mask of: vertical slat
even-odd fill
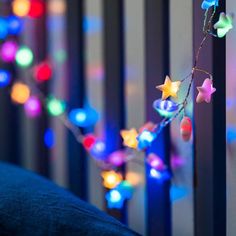
[[[68,95],[69,99],[68,104],[68,108],[70,109],[79,107],[83,107],[84,97],[84,40],[83,23],[83,19],[84,1],[80,0],[71,1],[67,0],[67,26],[68,30],[67,32],[68,36],[67,40],[68,44],[68,61],[69,83],[68,90],[70,91]],[[69,181],[70,189],[76,194],[85,200],[87,196],[86,171],[87,173],[86,156],[84,150],[81,145],[77,142],[71,133],[69,131],[68,136],[68,141]]]
[[[66,0],[49,0],[48,3],[48,20],[47,18],[48,42],[49,60],[52,66],[53,70],[53,76],[49,83],[51,93],[58,98],[67,100],[68,90],[67,92],[68,85],[67,61],[66,60],[67,56],[66,35],[66,17],[65,13],[66,7]],[[51,117],[49,123],[49,127],[53,129],[55,136],[55,142],[53,147],[50,151],[50,174],[52,179],[57,183],[65,187],[68,187],[68,167],[67,142],[66,144],[67,136],[67,130],[61,122],[57,117]],[[62,6],[60,12],[56,7],[56,3]]]
[[[85,5],[85,20],[86,54],[86,85],[87,101],[99,114],[100,119],[96,125],[96,127],[93,131],[97,137],[103,137],[104,107],[104,88],[103,65],[103,54],[102,48],[103,30],[102,7],[102,0],[86,0]],[[102,184],[102,180],[100,174],[101,170],[96,164],[94,160],[89,155],[88,158],[88,201],[99,208],[104,210],[104,189]]]
[[[235,65],[236,61],[236,32],[235,28],[227,34],[226,47],[226,70],[227,68],[226,77],[227,78],[226,85],[226,91],[227,99],[226,97],[227,110],[226,114],[227,118],[227,158],[227,169],[226,167],[227,173],[227,236],[235,235],[236,229],[236,223],[235,225],[236,217],[236,206],[235,202],[236,196],[236,171],[235,173],[236,166],[236,157],[235,159],[236,153],[235,137],[236,127],[236,108],[235,110],[236,102],[236,97],[235,90],[236,86],[235,79],[236,69]],[[226,3],[227,13],[236,12],[236,5],[234,0],[228,0]]]
[[[121,148],[121,138],[119,134],[120,130],[124,128],[124,57],[123,32],[124,28],[123,23],[123,0],[104,0],[103,4],[104,18],[104,55],[105,77],[105,90],[104,94],[105,104],[105,135],[107,151],[109,153],[118,149]],[[125,212],[124,210],[122,215],[118,214],[117,216],[124,222],[126,221]],[[111,211],[112,215],[116,211]]]
[[[208,41],[207,45],[204,48],[199,67],[207,70],[213,73],[214,85],[217,89],[217,90],[213,97],[213,102],[210,104],[198,104],[195,108],[195,127],[196,125],[195,154],[195,235],[219,236],[226,235],[226,165],[225,122],[225,40],[215,38]],[[194,2],[194,50],[196,51],[203,37],[202,32],[202,21],[199,21],[199,18],[203,19],[204,12],[200,7],[202,1],[199,0]],[[225,11],[225,1],[220,1],[220,6],[217,12],[217,16],[220,11]],[[198,80],[207,78],[205,76],[197,75],[197,79],[194,86],[202,84]]]
[[[145,87],[144,64],[144,9],[143,11],[144,4],[144,0],[125,0],[125,23],[126,27],[125,38],[126,51],[125,52],[126,70],[125,77],[125,91],[126,125],[128,129],[141,127],[145,122]],[[145,188],[145,175],[144,154],[140,153],[138,157],[141,162],[143,161],[142,165],[137,164],[136,162],[128,162],[126,170],[127,180],[133,184],[135,189],[133,197],[128,203],[128,226],[142,235],[146,235],[146,227]]]
[[[145,17],[146,37],[145,41],[146,49],[146,116],[147,120],[156,122],[160,119],[153,109],[152,106],[153,101],[162,96],[161,93],[156,90],[155,85],[162,84],[165,77],[169,72],[169,27],[168,29],[169,21],[169,1],[165,0],[162,1],[150,0],[145,1]],[[162,183],[157,181],[149,175],[149,166],[146,167],[147,189],[147,221],[148,235],[161,235],[166,236],[171,235],[171,214],[169,192],[170,182],[168,181]],[[155,152],[164,159],[165,163],[169,166],[169,140],[168,127],[163,131],[159,136],[150,149],[150,151]]]
[[[172,212],[172,235],[190,236],[194,234],[193,217],[193,149],[193,145],[192,140],[188,142],[183,141],[180,135],[180,126],[181,116],[172,122],[171,127],[171,157],[175,160],[179,160],[183,162],[183,165],[172,169],[173,173],[173,176],[171,188]],[[181,1],[170,1],[170,68],[172,80],[179,80],[189,74],[192,69],[192,59],[193,55],[192,48],[192,1],[186,0]],[[178,94],[178,103],[182,102],[186,93],[188,83],[187,81],[181,85],[181,88]],[[186,110],[189,117],[193,118],[193,110],[192,106],[193,102],[190,98],[189,104]],[[180,23],[182,27],[179,27]]]

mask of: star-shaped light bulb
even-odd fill
[[[120,132],[123,139],[123,144],[128,147],[136,149],[138,144],[138,142],[136,138],[137,138],[138,134],[138,133],[135,128],[128,130],[123,130]]]
[[[221,13],[219,18],[218,22],[215,23],[214,27],[217,31],[217,36],[220,38],[224,37],[227,34],[229,30],[233,28],[233,19],[231,15],[223,13]]]
[[[111,189],[117,186],[122,180],[122,175],[120,173],[116,173],[116,172],[112,170],[113,171],[103,171],[101,174],[102,177],[104,181],[103,182],[104,187],[109,188],[107,189]]]
[[[197,96],[196,101],[198,103],[200,103],[204,101],[208,103],[210,103],[212,94],[217,90],[213,87],[213,85],[212,80],[208,78],[206,79],[205,79],[201,87],[197,87],[197,88],[199,92]]]
[[[179,89],[181,82],[179,81],[172,82],[169,76],[166,76],[164,84],[157,86],[156,88],[162,91],[162,100],[164,100],[171,96],[172,97],[176,98],[177,97],[177,93],[179,90]]]

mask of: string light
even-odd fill
[[[123,198],[129,200],[127,199],[131,199],[133,194],[134,190],[133,186],[126,180],[121,181],[118,185],[117,185],[115,189],[118,190]]]
[[[16,54],[16,63],[21,67],[26,67],[30,66],[33,61],[33,54],[30,48],[29,48],[25,46],[21,46],[18,50]]]
[[[41,103],[39,99],[40,98],[34,97],[36,96],[32,96],[25,102],[24,107],[24,109],[27,116],[31,118],[34,118],[40,115],[41,113]]]
[[[48,128],[48,130],[47,128],[44,134],[44,142],[46,147],[50,149],[53,148],[54,144],[55,146],[55,135],[52,129]]]
[[[190,118],[186,116],[184,117],[183,118],[180,125],[180,132],[182,136],[182,139],[185,141],[189,141],[191,137],[192,131],[192,123]]]
[[[51,65],[47,62],[45,61],[39,64],[34,67],[34,76],[35,80],[39,82],[43,82],[49,80],[52,76],[52,70]]]
[[[13,35],[17,35],[21,33],[23,26],[23,22],[19,17],[12,15],[13,16],[9,16],[8,19],[8,33]]]
[[[0,39],[5,39],[7,37],[8,33],[8,24],[5,18],[0,17]]]
[[[218,6],[218,1],[220,0],[204,0],[202,3],[201,8],[205,10],[206,10],[213,6]]]
[[[20,82],[16,82],[18,83],[13,84],[11,92],[11,99],[16,103],[23,104],[28,100],[30,95],[30,91],[29,87],[25,84]]]
[[[106,157],[106,147],[105,142],[100,140],[96,140],[96,141],[90,150],[90,153],[94,159],[99,160],[104,160]]]
[[[217,90],[213,87],[213,83],[211,79],[207,78],[208,79],[205,79],[201,87],[197,87],[199,93],[198,94],[196,100],[197,103],[200,103],[204,101],[208,103],[210,103],[212,94]]]
[[[8,86],[11,80],[11,76],[9,72],[6,70],[0,69],[0,86],[1,88],[4,87]]]
[[[30,8],[30,1],[28,0],[14,0],[12,3],[12,10],[15,15],[20,17],[24,17],[27,16]]]
[[[83,145],[86,150],[91,150],[91,148],[92,148],[96,141],[96,137],[92,134],[88,134],[84,136],[83,141]]]
[[[107,193],[105,197],[107,201],[107,204],[108,208],[114,208],[121,209],[124,203],[124,199],[119,191],[115,189],[113,189],[111,190]]]
[[[147,163],[154,169],[158,171],[164,171],[162,170],[166,169],[166,167],[164,163],[160,157],[153,153],[149,153],[151,154],[148,154],[147,159]]]
[[[50,115],[54,116],[58,116],[63,114],[65,112],[66,106],[65,102],[62,100],[56,98],[52,96],[50,96],[47,100],[47,109]]]
[[[173,116],[174,112],[176,112],[178,109],[179,108],[177,103],[174,102],[170,100],[166,100],[158,99],[153,102],[153,108],[162,116],[166,118],[169,118]]]
[[[145,130],[140,134],[139,134],[137,138],[138,142],[138,149],[141,150],[142,150],[150,146],[153,141],[155,140],[156,136],[156,134],[147,130]]]
[[[158,89],[161,91],[162,91],[162,100],[164,100],[168,98],[168,97],[172,97],[177,98],[177,93],[179,90],[179,89],[181,82],[179,81],[172,82],[169,76],[166,76],[164,84],[157,86],[155,87]]]
[[[28,16],[33,17],[31,18],[36,18],[40,17],[44,14],[45,8],[45,3],[41,0],[31,0],[30,4],[29,13],[28,11]]]
[[[116,151],[110,154],[108,158],[108,162],[113,165],[119,167],[117,166],[122,166],[120,165],[124,164],[124,163],[126,159],[126,153],[124,151],[120,150]]]
[[[69,120],[75,125],[81,127],[87,127],[95,125],[98,120],[98,114],[94,109],[90,108],[86,109],[79,108],[77,109],[72,109],[69,114]]]
[[[132,128],[134,129],[126,130],[122,130],[120,133],[123,139],[123,145],[128,147],[136,149],[138,145],[138,143],[137,138],[138,134],[136,130],[136,129]]]
[[[116,173],[116,172],[112,170],[113,171],[103,171],[101,174],[101,175],[103,179],[103,183],[104,187],[108,188],[109,189],[115,188],[122,180],[122,175],[120,173]]]
[[[14,41],[7,41],[3,43],[1,48],[0,55],[1,53],[1,58],[4,62],[9,63],[13,62],[14,61],[15,61],[16,54],[18,49],[18,46],[16,42]]]
[[[231,15],[223,13],[221,13],[219,18],[218,22],[215,23],[214,27],[217,31],[217,36],[220,38],[224,37],[228,32],[230,30],[233,28],[233,20]]]

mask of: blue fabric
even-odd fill
[[[40,176],[13,166],[4,163],[0,163],[0,235],[18,236],[36,236],[59,235],[72,236],[76,235],[107,236],[120,235],[129,236],[138,235],[116,220],[88,204],[79,199],[72,194]]]

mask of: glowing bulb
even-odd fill
[[[96,141],[96,137],[92,134],[89,134],[85,135],[85,136],[83,140],[83,145],[87,150],[91,150],[91,149],[95,143]]]
[[[166,100],[158,99],[153,102],[153,107],[160,115],[164,117],[169,118],[174,115],[173,114],[173,113],[178,110],[178,104],[177,104],[174,102],[170,100]]]
[[[21,19],[19,17],[12,15],[13,16],[9,16],[8,19],[8,30],[9,34],[16,35],[17,35],[22,31],[23,23]]]
[[[30,8],[28,14],[30,17],[35,18],[41,17],[44,13],[45,9],[45,5],[43,1],[41,0],[31,0],[30,4]]]
[[[46,62],[43,62],[38,65],[34,67],[34,76],[35,80],[39,81],[40,82],[46,81],[50,79],[52,76],[52,69],[50,64]]]
[[[90,155],[91,153],[92,157],[98,160],[102,160],[106,159],[107,155],[106,157],[106,146],[104,142],[100,140],[96,140],[96,141],[93,146],[92,146],[90,150]]]
[[[160,171],[157,170],[153,168],[152,169],[151,167],[150,174],[153,178],[160,179],[161,179],[162,176]]]
[[[66,5],[65,0],[50,0],[48,3],[48,10],[51,16],[52,15],[63,15],[65,13],[66,9]]]
[[[98,116],[97,112],[93,109],[90,108],[86,109],[82,109],[78,108],[80,109],[74,109],[70,111],[69,116],[69,120],[74,124],[80,127],[87,127],[95,125],[95,124],[98,120]]]
[[[18,46],[16,42],[12,41],[7,41],[2,44],[1,51],[0,50],[1,57],[3,61],[9,63],[14,61],[15,59],[18,48]]]
[[[233,19],[231,15],[223,13],[221,13],[218,21],[214,26],[214,27],[217,31],[217,34],[219,38],[221,38],[225,36],[228,32],[230,30],[233,28]]]
[[[52,129],[49,128],[45,131],[44,136],[44,142],[46,147],[50,149],[53,148],[53,147],[55,143],[55,135]]]
[[[49,97],[48,101],[47,102],[47,109],[50,115],[51,114],[53,116],[58,116],[64,113],[65,109],[66,109],[66,105],[64,101],[62,100],[57,99],[53,97]]]
[[[2,18],[1,16],[0,18],[0,39],[5,39],[7,37],[8,33],[8,24],[6,20],[7,19]]]
[[[27,16],[30,8],[30,1],[28,0],[14,0],[12,3],[12,10],[15,15],[20,17],[24,17]]]
[[[138,144],[137,138],[138,134],[136,130],[136,129],[132,128],[134,129],[126,130],[122,130],[120,133],[123,139],[123,145],[131,148],[137,148]]]
[[[33,61],[33,54],[31,50],[27,47],[25,46],[23,46],[19,48],[16,54],[16,63],[21,67],[26,67],[30,66]]]
[[[24,104],[29,98],[30,94],[30,90],[28,86],[26,84],[19,82],[15,83],[12,87],[11,94],[11,99],[15,102],[20,104]]]
[[[164,163],[160,157],[153,153],[149,153],[151,154],[148,154],[147,159],[147,163],[154,169],[160,171],[164,170],[166,168],[164,164]]]
[[[185,141],[189,141],[191,137],[192,131],[192,123],[190,118],[186,116],[184,117],[183,118],[180,125],[180,132],[182,136],[182,139]]]
[[[116,208],[118,209],[122,208],[125,199],[124,199],[119,191],[115,189],[113,189],[109,191],[106,195],[106,199],[108,204],[108,208]]]
[[[103,182],[104,187],[111,189],[115,187],[122,181],[122,177],[120,173],[116,173],[115,171],[103,171],[101,174],[102,177],[104,181]]]
[[[131,199],[133,194],[134,190],[133,186],[126,180],[125,180],[121,182],[120,182],[115,189],[119,191],[123,198],[127,199]]]
[[[204,0],[202,3],[201,8],[205,10],[206,10],[211,7],[214,6],[218,6],[218,4],[219,0]]]
[[[145,130],[137,137],[138,143],[138,149],[140,149],[141,150],[146,148],[150,146],[152,142],[156,139],[156,134],[147,130]]]
[[[0,87],[4,87],[8,86],[11,80],[11,76],[9,72],[5,70],[1,69],[0,70]]]
[[[39,99],[37,97],[33,96],[31,97],[25,102],[24,106],[25,112],[28,117],[33,118],[39,116],[41,113],[41,103]]]
[[[121,166],[125,161],[126,155],[124,151],[120,150],[121,151],[116,151],[110,154],[108,158],[108,162],[113,165],[116,166]]]

